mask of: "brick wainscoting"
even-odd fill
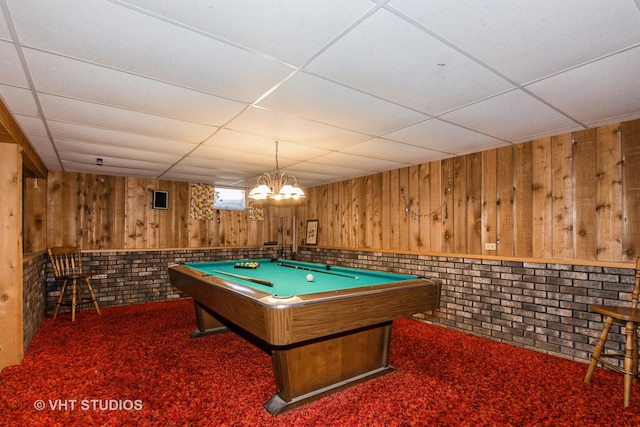
[[[92,252],[88,251],[82,253],[83,268],[96,276],[105,276],[91,279],[91,283],[101,307],[116,306],[174,299],[183,297],[181,293],[170,285],[167,268],[169,264],[249,258],[269,258],[277,255],[274,247],[260,247],[256,248],[230,248],[189,250],[117,251]],[[53,278],[51,264],[47,262],[46,277],[46,313],[52,313],[55,307],[62,283]],[[69,307],[62,306],[59,312],[69,311]]]
[[[443,285],[440,309],[434,312],[415,314],[417,319],[500,341],[580,361],[587,361],[595,341],[602,328],[602,318],[587,311],[589,303],[624,304],[630,300],[634,273],[633,268],[618,268],[561,263],[529,262],[493,259],[324,249],[306,246],[299,249],[297,259],[307,261],[441,278]],[[107,277],[92,280],[101,307],[158,301],[183,297],[168,281],[167,266],[172,263],[249,258],[269,258],[277,255],[277,248],[267,247],[222,249],[84,252],[83,257],[84,264],[93,274]],[[39,298],[45,300],[47,313],[52,312],[61,285],[53,280],[50,264],[40,260],[47,294]],[[25,309],[25,325],[39,325],[37,296],[25,298],[25,304],[30,304],[29,315]],[[622,350],[624,337],[619,327],[613,326],[608,345]],[[33,266],[35,277],[30,283],[39,283],[37,262]]]
[[[31,257],[23,263],[23,347],[25,351],[40,325],[45,315],[45,294],[44,281],[46,260],[44,255],[40,255]]]
[[[634,268],[617,268],[556,263],[521,262],[504,260],[357,251],[339,251],[304,247],[297,258],[313,262],[324,262],[357,268],[378,269],[442,279],[443,284],[440,309],[432,313],[422,313],[414,316],[421,320],[511,344],[579,361],[587,362],[603,326],[603,318],[588,311],[588,304],[629,304],[635,272]],[[614,324],[607,344],[616,352],[624,349],[624,335],[619,326]]]

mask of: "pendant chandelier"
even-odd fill
[[[255,187],[250,190],[248,197],[254,200],[298,200],[305,197],[304,191],[298,186],[296,178],[280,171],[278,160],[278,141],[275,141],[275,160],[276,168],[273,176],[266,172],[259,176]]]

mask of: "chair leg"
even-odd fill
[[[72,283],[73,287],[72,296],[72,322],[76,321],[75,320],[75,316],[77,301],[77,280],[73,279]]]
[[[65,279],[62,286],[56,305],[53,316],[54,320],[57,316],[58,312],[63,300],[65,289],[66,291],[67,280]]]
[[[604,346],[607,340],[609,332],[612,326],[614,321],[612,317],[606,317],[603,330],[599,336],[599,340],[596,346],[592,355],[589,367],[584,379],[584,382],[590,382],[601,355],[604,349]]]
[[[634,323],[634,332],[632,338],[633,338],[632,342],[633,346],[632,363],[633,381],[635,384],[638,380],[639,369],[638,362],[639,364],[638,341],[638,325]]]
[[[636,349],[634,343],[637,339],[636,324],[633,322],[627,322],[625,328],[625,333],[626,337],[625,342],[624,369],[624,406],[625,408],[629,407],[631,400],[632,383],[637,371],[637,363],[634,368],[634,358],[637,362],[637,354],[633,354]]]
[[[101,314],[95,293],[92,287],[88,278],[85,278],[86,284],[90,294],[91,299],[98,315],[100,315]]]

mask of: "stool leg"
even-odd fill
[[[53,316],[53,320],[57,317],[58,311],[62,303],[62,302],[66,288],[67,283],[67,279],[64,279],[62,287],[56,305]]]
[[[73,278],[72,285],[72,291],[72,322],[76,321],[75,320],[75,316],[77,301],[77,280]]]
[[[637,371],[637,364],[635,370],[633,365],[634,359],[634,339],[636,335],[636,326],[634,322],[627,322],[625,328],[625,333],[626,337],[625,344],[624,367],[624,408],[629,407],[631,400],[632,383],[634,376],[634,371]]]
[[[603,330],[599,337],[599,340],[597,344],[591,357],[591,361],[586,375],[583,381],[589,383],[594,372],[600,357],[604,349],[604,346],[607,340],[609,332],[614,322],[612,317],[606,317]]]
[[[91,299],[96,310],[99,315],[101,314],[100,311],[96,296],[88,278],[85,278],[85,281],[90,294]]]
[[[633,382],[636,383],[638,379],[638,371],[639,373],[638,366],[639,361],[638,346],[638,325],[634,323],[633,342],[632,340],[633,345],[632,362]]]

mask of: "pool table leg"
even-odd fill
[[[275,395],[264,404],[265,409],[273,415],[292,409],[314,400],[357,384],[394,371],[393,366],[388,366],[392,321],[377,325],[294,346],[272,349],[272,360],[277,389]]]
[[[229,330],[215,315],[199,303],[194,300],[195,311],[198,329],[192,332],[189,337],[194,338],[208,335],[228,332]]]

